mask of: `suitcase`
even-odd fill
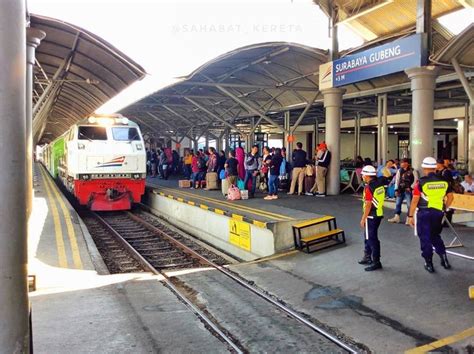
[[[190,188],[192,183],[192,181],[188,180],[179,180],[179,188]]]
[[[218,189],[218,176],[216,172],[208,172],[206,175],[206,188],[209,190],[213,190]]]
[[[288,191],[290,186],[290,182],[287,176],[279,176],[278,181],[278,190],[281,191]]]
[[[228,181],[227,179],[223,179],[222,181],[221,179],[221,187],[222,193],[224,197],[228,195],[227,194],[229,186]]]
[[[313,186],[314,186],[315,181],[315,177],[314,175],[312,176],[305,176],[304,183],[304,189],[306,193],[310,193]]]

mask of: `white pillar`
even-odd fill
[[[33,147],[32,124],[32,94],[34,86],[33,79],[33,70],[35,62],[35,51],[41,41],[46,35],[43,31],[33,28],[27,28],[27,36],[26,41],[27,47],[26,54],[27,58],[26,75],[26,122],[26,172],[25,176],[26,180],[27,206],[27,215],[30,216],[32,208],[33,192]]]
[[[463,118],[465,119],[459,119],[457,123],[457,138],[458,136],[457,145],[457,156],[458,162],[463,163],[467,165],[467,161],[468,149],[467,151],[468,138],[467,134],[468,130],[468,117]],[[466,104],[466,114],[468,109]]]
[[[468,114],[469,118],[469,124],[467,129],[469,129],[467,136],[468,152],[468,170],[471,175],[474,175],[474,104],[470,104],[468,108],[469,112]]]
[[[26,199],[26,185],[24,177],[26,173],[26,113],[26,38],[25,1],[0,1],[0,113],[1,126],[0,131],[0,143],[2,155],[0,162],[0,193],[2,200],[0,207],[0,352],[5,353],[29,353],[27,267],[27,247],[26,232],[27,228]]]
[[[435,81],[439,71],[438,67],[430,66],[406,69],[405,71],[411,81],[412,101],[412,113],[410,121],[410,145],[412,162],[412,166],[420,172],[422,160],[426,157],[433,156],[434,115],[434,92],[436,85]]]
[[[325,112],[325,141],[332,156],[328,171],[326,187],[328,195],[338,195],[340,192],[340,136],[342,113],[342,106],[343,102],[342,98],[345,91],[344,89],[336,88],[332,88],[323,91]]]

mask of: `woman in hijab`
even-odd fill
[[[246,179],[245,178],[245,167],[244,163],[245,157],[245,153],[243,148],[239,146],[236,150],[236,158],[238,162],[238,177],[242,180]]]

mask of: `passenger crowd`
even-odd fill
[[[440,257],[442,268],[450,269],[445,246],[440,236],[443,225],[452,221],[453,211],[449,208],[453,200],[453,193],[461,193],[474,194],[474,184],[473,177],[467,174],[463,180],[454,160],[427,157],[422,161],[422,177],[411,167],[409,159],[396,160],[388,160],[385,165],[374,166],[370,158],[363,159],[359,156],[351,167],[353,175],[358,186],[363,186],[363,214],[359,226],[364,229],[364,255],[358,264],[367,265],[365,271],[373,271],[382,268],[380,257],[380,242],[378,236],[378,230],[384,214],[383,207],[386,199],[396,199],[395,212],[389,223],[401,223],[402,205],[405,200],[407,211],[406,224],[415,228],[415,234],[419,237],[426,270],[431,273],[435,272],[432,260],[433,248]],[[309,159],[302,143],[298,142],[289,162],[285,148],[272,148],[264,147],[260,153],[258,145],[253,145],[247,155],[241,146],[226,153],[222,151],[218,152],[212,147],[206,150],[200,149],[196,152],[187,148],[182,159],[176,151],[169,149],[153,150],[147,151],[147,167],[149,175],[166,179],[172,174],[184,174],[188,187],[192,188],[219,189],[219,183],[223,194],[230,200],[255,198],[257,190],[266,193],[265,200],[277,200],[279,191],[286,191],[291,195],[295,194],[325,197],[327,171],[331,161],[331,154],[324,142],[318,145],[313,159]],[[344,167],[341,171],[341,183],[354,183],[354,178],[348,176],[350,168]]]
[[[218,152],[212,147],[195,151],[191,149],[185,149],[184,155],[181,159],[177,152],[168,148],[147,150],[147,174],[153,178],[168,179],[170,175],[184,175],[185,179],[190,180],[190,188],[218,189],[220,180],[222,193],[230,199],[239,199],[239,191],[247,192],[249,198],[255,198],[257,190],[266,193],[265,200],[271,200],[278,199],[278,193],[283,191],[289,194],[308,195],[322,197],[326,197],[326,178],[327,170],[331,160],[331,154],[324,142],[318,145],[313,159],[309,160],[307,154],[302,148],[302,143],[298,142],[293,152],[291,162],[287,157],[287,152],[285,148],[274,148],[264,147],[260,152],[259,145],[253,145],[247,154],[242,147],[238,147],[234,150],[230,150],[227,154],[223,151]]]
[[[294,194],[321,197],[326,197],[326,181],[327,171],[331,161],[331,154],[324,142],[320,143],[315,150],[313,159],[309,159],[307,152],[302,149],[302,143],[298,142],[289,162],[285,148],[274,148],[264,147],[262,152],[256,144],[246,154],[243,148],[239,147],[226,153],[213,148],[193,150],[185,149],[184,156],[180,157],[177,151],[168,148],[147,150],[147,174],[153,178],[167,179],[172,175],[179,175],[190,181],[190,188],[218,189],[221,184],[222,193],[227,196],[232,188],[231,198],[239,199],[239,191],[248,191],[248,198],[254,198],[258,190],[266,195],[265,200],[278,199],[279,192],[286,192],[290,195]],[[410,206],[414,186],[419,177],[411,166],[408,159],[394,159],[376,168],[378,178],[383,179],[386,190],[386,199],[397,201],[394,215],[388,222],[399,223],[403,202]],[[447,180],[456,193],[474,193],[473,176],[466,175],[463,182],[454,160],[440,159],[437,163],[437,173]],[[357,184],[362,185],[362,169],[366,166],[375,166],[371,159],[358,156],[352,166],[357,177]],[[349,173],[346,168],[341,168],[341,182],[349,182]]]

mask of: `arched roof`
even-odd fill
[[[252,116],[268,116],[290,106],[306,104],[314,99],[318,95],[319,65],[327,61],[327,51],[294,43],[280,42],[272,42],[246,46],[226,53],[202,65],[179,82],[164,88],[123,109],[121,113],[136,119],[151,130],[160,125],[164,126],[174,134],[176,129],[183,134],[194,126],[195,132],[209,128],[221,129],[226,126],[239,129],[240,119]]]
[[[474,24],[473,23],[457,36],[454,37],[447,43],[445,47],[440,50],[433,58],[434,61],[441,64],[450,65],[453,58],[456,58],[460,65],[466,67],[470,68],[474,68]]]
[[[130,58],[101,38],[86,30],[60,20],[38,15],[30,15],[30,27],[36,28],[45,32],[46,36],[36,50],[36,63],[34,72],[33,115],[33,130],[36,141],[43,142],[50,141],[61,134],[70,126],[86,116],[92,113],[99,107],[134,82],[144,77],[145,70]]]

